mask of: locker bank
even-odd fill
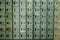
[[[58,11],[55,11],[55,9],[57,6],[56,7],[55,2],[58,2],[55,0],[0,0],[0,40],[57,40],[59,39],[55,39],[55,33],[57,33],[53,31],[55,30],[54,27],[58,27],[54,25],[57,24],[55,25],[60,25],[58,23],[56,24],[54,20],[59,18],[60,17],[56,12]],[[55,14],[58,15],[58,18],[56,18]],[[60,9],[58,8],[57,8],[58,10]]]

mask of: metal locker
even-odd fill
[[[16,40],[54,40],[54,37],[53,39],[54,33],[52,32],[54,32],[54,0],[0,0],[0,26],[1,24],[0,31],[0,39],[4,39],[9,40],[7,39]],[[55,10],[56,12],[55,13],[57,13],[57,14],[55,14],[56,15],[57,18],[58,12],[59,13],[58,9],[59,11],[59,6],[57,5],[55,9],[57,10]],[[58,18],[55,19],[56,21],[59,20],[59,15]],[[59,26],[59,23],[57,23],[56,26]],[[58,4],[58,0],[57,3],[55,5]]]
[[[13,35],[13,39],[19,39],[19,33],[14,33]]]
[[[55,15],[54,19],[55,17],[54,21],[55,19],[54,23],[55,21],[54,30],[54,34],[55,32],[54,36],[54,40],[59,40],[60,38],[60,31],[59,33],[60,29],[60,24],[59,26],[60,22],[60,18],[59,14],[60,16],[59,10],[60,12],[60,7],[59,3],[60,5],[60,0],[55,0]]]

